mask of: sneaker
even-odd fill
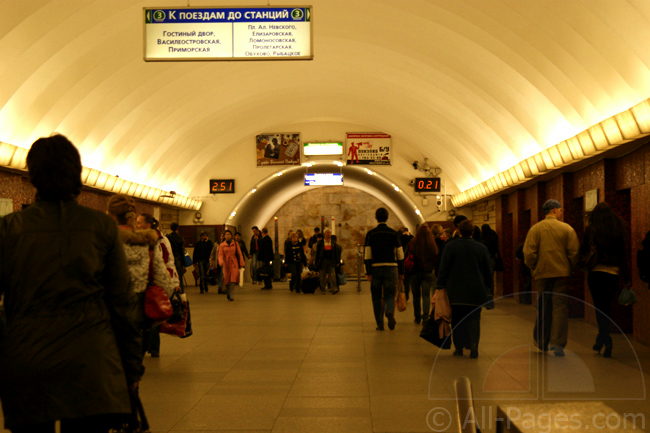
[[[386,313],[386,315],[388,319],[388,326],[390,330],[394,330],[395,329],[396,321],[394,317],[394,313]]]
[[[551,349],[556,357],[564,357],[565,355],[563,348],[559,346],[551,346]]]
[[[332,294],[337,294],[340,290],[337,286],[332,292]]]

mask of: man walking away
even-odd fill
[[[367,279],[371,284],[371,293],[374,313],[378,331],[384,331],[383,314],[387,316],[389,329],[394,330],[396,322],[394,317],[396,284],[399,274],[399,280],[404,278],[404,256],[397,232],[386,225],[388,217],[388,210],[382,207],[376,210],[375,217],[379,225],[367,233],[365,241],[364,259]]]
[[[569,278],[576,261],[579,248],[579,241],[574,229],[569,225],[560,221],[562,214],[561,204],[557,200],[551,199],[544,203],[542,210],[546,217],[532,227],[527,235],[523,250],[525,264],[531,269],[533,277],[536,281],[538,295],[537,310],[537,318],[534,330],[535,343],[540,350],[545,351],[550,347],[556,356],[563,356],[568,337],[568,302]]]
[[[258,280],[257,279],[258,257],[259,249],[259,244],[261,240],[261,234],[259,228],[255,225],[252,229],[252,235],[250,243],[250,253],[249,257],[251,260],[250,271],[253,284],[257,284]]]
[[[207,274],[209,269],[209,264],[210,256],[213,246],[212,241],[208,239],[208,235],[205,231],[201,231],[201,239],[196,243],[193,254],[193,262],[198,267],[200,286],[200,293],[208,293],[208,278]]]
[[[259,243],[258,261],[264,266],[269,266],[272,264],[274,257],[273,244],[272,240],[268,234],[268,229],[263,227],[262,232],[262,237]],[[263,290],[268,290],[273,288],[272,283],[273,275],[263,278],[264,284]]]

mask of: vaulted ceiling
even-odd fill
[[[240,177],[242,187],[250,188],[273,171],[255,168],[254,136],[266,132],[301,132],[303,140],[344,139],[344,132],[385,132],[393,135],[394,163],[383,172],[403,188],[415,173],[410,163],[428,156],[430,164],[441,168],[450,192],[466,190],[532,155],[650,97],[650,1],[644,0],[315,0],[308,3],[286,0],[277,5],[312,5],[314,59],[310,61],[230,62],[144,62],[143,57],[143,7],[186,7],[187,2],[162,0],[1,0],[0,5],[0,141],[24,147],[56,130],[68,136],[80,149],[84,165],[133,181],[190,196],[206,196],[209,177]],[[271,2],[234,0],[206,1],[192,0],[190,6],[267,6]]]

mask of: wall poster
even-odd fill
[[[267,166],[290,165],[300,165],[300,148],[301,144],[300,133],[270,133],[256,136],[256,158],[258,167]]]
[[[377,133],[348,133],[346,142],[347,144],[347,155],[346,159],[348,165],[391,165],[391,137],[389,134]]]

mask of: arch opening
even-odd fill
[[[403,224],[414,228],[424,222],[421,212],[411,198],[393,182],[383,175],[369,168],[356,166],[341,166],[339,161],[311,163],[307,166],[297,166],[284,169],[266,178],[247,193],[235,206],[226,219],[226,224],[236,227],[240,226],[245,230],[255,225],[261,226],[271,219],[281,206],[292,198],[307,191],[315,186],[304,186],[304,176],[305,172],[342,173],[344,186],[360,190],[371,195],[387,205],[395,212],[396,216]]]

